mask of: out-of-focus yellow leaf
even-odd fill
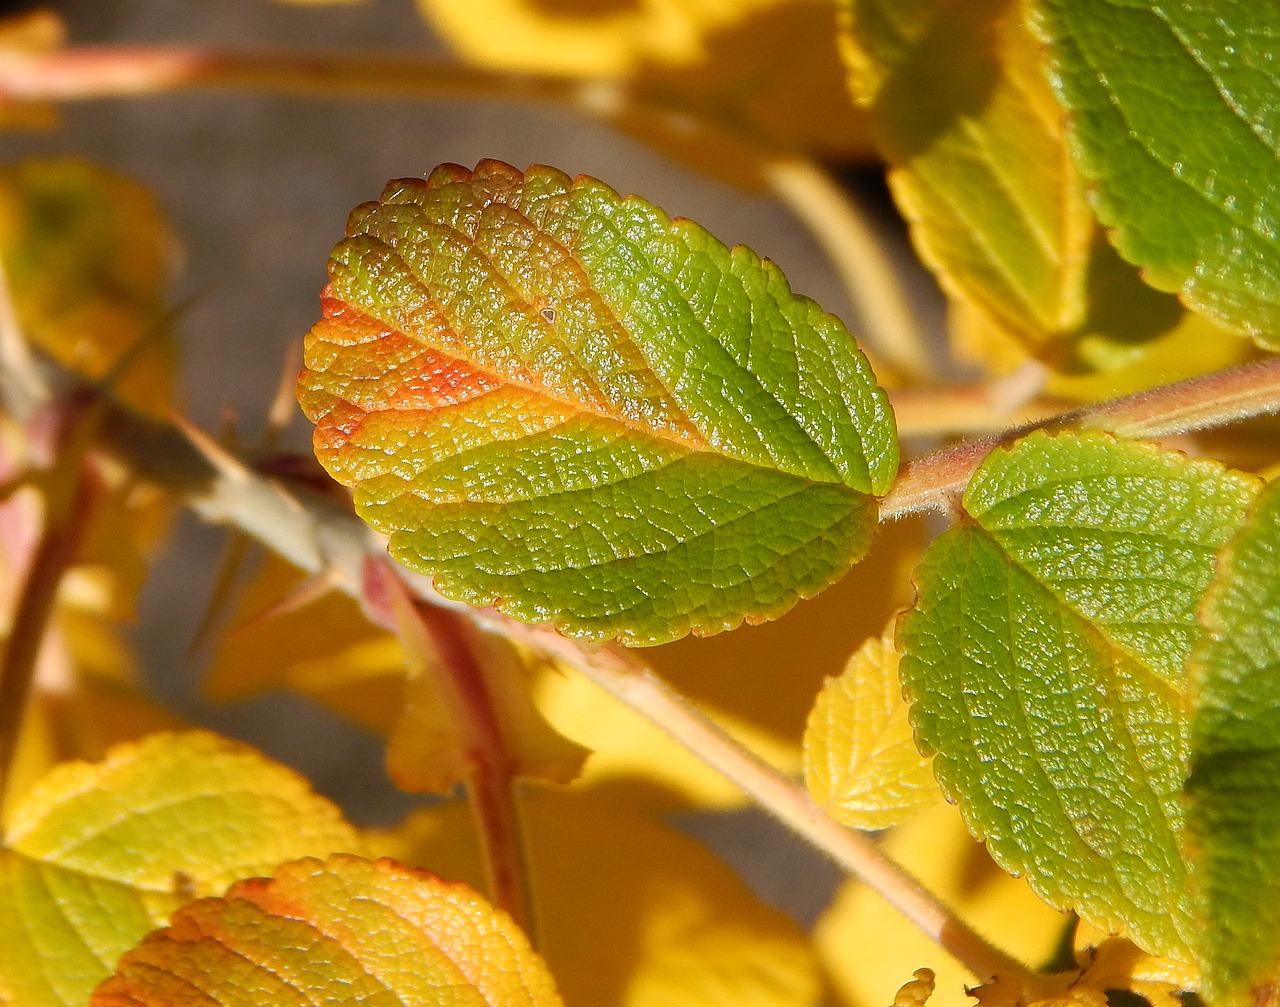
[[[371,861],[345,854],[324,860],[304,859],[280,867],[271,879],[257,878],[236,883],[223,898],[199,900],[176,913],[169,927],[154,933],[122,958],[114,974],[94,991],[90,1007],[261,1007],[266,1004],[395,1004],[404,1007],[438,1007],[445,1004],[473,1007],[563,1007],[547,967],[512,920],[470,890],[387,860]]]
[[[1040,46],[1028,31],[1021,5],[1013,0],[976,0],[960,3],[931,0],[846,0],[845,50],[855,97],[870,110],[877,139],[891,166],[890,183],[921,254],[950,295],[971,301],[1038,354],[1056,335],[1073,330],[1085,318],[1087,273],[1094,225],[1066,147],[1062,113],[1043,74]]]
[[[756,11],[778,4],[779,0],[520,0],[419,0],[420,8],[436,29],[470,61],[499,69],[604,78],[622,78],[635,74],[644,63],[686,65],[704,58],[707,34],[740,23]]]
[[[84,161],[62,158],[26,161],[0,171],[0,252],[18,320],[26,337],[58,360],[93,381],[107,376],[129,353],[138,353],[125,369],[116,391],[131,404],[156,413],[169,408],[176,345],[165,331],[164,293],[175,258],[169,231],[153,198],[137,184]]]
[[[964,920],[1018,958],[1034,965],[1048,960],[1059,942],[1068,918],[1039,901],[1024,882],[1005,874],[990,860],[982,846],[970,838],[955,807],[939,803],[893,831],[885,841],[885,850],[950,905],[958,907]],[[838,999],[843,1007],[878,1007],[891,1001],[903,975],[925,963],[937,974],[936,988],[928,1007],[972,1007],[964,991],[973,982],[968,973],[869,889],[854,880],[845,883],[815,929],[815,942]]]
[[[269,553],[244,587],[230,616],[231,629],[219,635],[202,688],[206,697],[215,702],[240,701],[273,689],[290,688],[310,697],[378,734],[389,735],[405,707],[405,658],[397,638],[371,624],[351,597],[330,590],[299,606],[288,600],[305,585],[306,575],[277,556]]]
[[[521,803],[528,836],[530,868],[541,948],[568,1004],[598,1007],[664,1007],[682,1003],[705,1007],[811,1007],[819,995],[815,964],[803,932],[782,914],[757,902],[733,872],[699,844],[636,809],[639,802],[630,788],[619,786],[601,790],[527,788]],[[483,877],[467,807],[454,802],[412,815],[401,828],[365,838],[375,852],[418,864],[444,877],[478,885]]]
[[[444,670],[445,653],[408,620],[405,634],[413,634],[412,646],[370,623],[352,598],[333,591],[303,598],[300,605],[289,600],[305,589],[305,575],[274,555],[268,555],[241,595],[231,619],[238,627],[220,637],[204,686],[205,694],[215,701],[234,701],[277,688],[294,688],[389,739],[387,769],[400,788],[412,791],[446,792],[466,776],[471,756],[465,710],[460,709]],[[540,714],[531,696],[539,676],[558,676],[560,672],[508,640],[474,628],[462,620],[450,620],[450,632],[458,632],[462,654],[482,682],[507,750],[506,756],[513,774],[567,783],[578,774],[587,750],[557,733]]]
[[[763,188],[762,153],[798,150],[837,160],[866,160],[873,157],[865,118],[850,101],[836,44],[834,7],[819,0],[444,0],[419,0],[420,8],[440,34],[468,61],[493,69],[595,79],[599,84],[583,94],[594,110],[628,132],[697,168],[749,189]]]
[[[918,811],[941,800],[941,792],[933,778],[929,762],[917,750],[908,717],[908,704],[903,700],[898,671],[898,656],[890,625],[883,637],[869,639],[852,655],[842,675],[827,680],[810,715],[804,739],[804,767],[806,784],[816,802],[841,823],[859,829],[881,829],[902,823]]]
[[[120,954],[187,900],[221,890],[233,879],[269,872],[279,862],[300,856],[358,849],[358,838],[333,805],[312,792],[303,778],[250,749],[203,732],[158,735],[113,749],[102,763],[71,762],[58,766],[24,796],[8,820],[0,856],[0,1002],[27,1007],[80,1007]]]
[[[387,753],[387,770],[401,790],[446,793],[458,783],[468,781],[478,760],[498,760],[507,773],[516,776],[568,783],[578,776],[589,750],[565,738],[546,722],[534,704],[531,693],[531,670],[545,663],[510,640],[477,627],[467,619],[442,610],[403,611],[399,620],[409,675],[406,706],[390,737]],[[487,744],[501,746],[501,752],[478,753],[476,749]],[[497,736],[490,738],[490,728],[479,720],[492,718]]]

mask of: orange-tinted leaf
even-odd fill
[[[522,792],[521,811],[526,825],[534,900],[538,908],[539,945],[569,1003],[606,1007],[667,1007],[686,1004],[702,1007],[811,1007],[818,995],[815,965],[806,937],[796,924],[754,898],[735,874],[704,847],[637,808],[651,799],[643,786],[614,785],[590,790],[530,787]],[[446,877],[479,884],[484,874],[472,835],[471,815],[463,803],[451,802],[413,815],[402,828],[366,838],[372,849],[423,866]]]
[[[271,879],[252,879],[233,885],[223,898],[202,899],[177,912],[168,928],[153,933],[120,960],[116,972],[93,993],[90,1007],[262,1007],[267,1004],[363,1004],[369,1007],[558,1007],[562,1003],[547,968],[512,921],[469,889],[384,859],[376,862],[342,854],[324,861],[305,859],[281,866]]]
[[[357,837],[332,804],[314,794],[301,777],[250,749],[203,732],[158,735],[113,749],[102,763],[62,763],[26,794],[11,814],[0,851],[0,1002],[13,1007],[81,1007],[118,956],[190,898],[223,890],[231,880],[268,871],[283,860],[358,848]]]

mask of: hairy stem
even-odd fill
[[[462,614],[420,601],[413,608],[441,656],[443,666],[472,741],[468,756],[471,768],[466,785],[483,852],[490,891],[495,903],[508,912],[525,932],[534,937],[534,911],[520,818],[515,798],[513,765],[505,739],[494,714],[494,704],[486,688],[483,673],[468,642],[476,627]]]
[[[990,437],[945,448],[907,462],[893,488],[881,504],[881,518],[893,519],[924,510],[948,511],[988,453],[1037,429],[1102,429],[1124,437],[1155,438],[1210,429],[1247,419],[1280,413],[1280,357],[1272,357],[1260,362],[1224,370],[1043,419]]]
[[[952,910],[866,838],[842,826],[815,805],[806,790],[745,749],[643,664],[615,652],[604,651],[574,660],[575,667],[610,694],[651,721],[701,760],[735,784],[761,807],[835,861],[842,868],[868,885],[984,983],[999,977],[1032,981],[1026,967],[990,944],[956,916]]]
[[[56,457],[50,477],[42,482],[44,505],[40,533],[31,552],[0,665],[0,809],[5,806],[21,729],[45,636],[55,608],[59,586],[76,558],[91,504],[93,477],[85,458],[82,432],[65,426],[59,432]],[[66,426],[86,422],[76,405],[70,405],[59,419]]]

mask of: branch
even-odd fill
[[[1280,357],[1271,357],[1263,361],[1148,390],[1031,423],[982,440],[967,442],[916,458],[905,464],[894,486],[882,502],[880,517],[891,519],[926,510],[949,511],[975,471],[990,452],[1037,429],[1097,429],[1132,438],[1156,438],[1210,429],[1252,418],[1280,413]]]

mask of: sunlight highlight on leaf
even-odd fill
[[[1180,841],[1183,818],[1181,799],[1188,731],[1182,664],[1200,631],[1195,618],[1197,602],[1213,576],[1215,554],[1242,520],[1257,483],[1220,466],[1103,435],[1033,435],[990,456],[964,492],[964,519],[933,543],[917,573],[918,603],[900,627],[901,671],[921,745],[936,753],[933,769],[948,795],[959,802],[969,825],[1007,869],[1024,874],[1043,898],[1159,954],[1186,959],[1194,931]]]
[[[108,975],[116,958],[188,899],[220,891],[234,879],[268,872],[284,859],[358,848],[358,838],[333,804],[314,794],[302,778],[247,747],[201,732],[153,735],[139,743],[119,746],[102,763],[65,763],[48,774],[14,810],[0,853],[0,1001],[25,1007],[82,1007],[94,985]]]
[[[917,752],[898,675],[899,656],[894,644],[892,624],[881,639],[870,639],[852,655],[842,676],[828,679],[811,712],[804,739],[806,784],[816,803],[844,825],[873,831],[899,824],[942,798],[927,760]]]
[[[255,1007],[280,1003],[396,1005],[400,1007],[436,1007],[445,1003],[471,1007],[562,1007],[553,979],[523,933],[503,914],[469,889],[384,859],[377,862],[340,854],[325,861],[303,859],[279,867],[272,877],[239,881],[223,897],[198,900],[175,914],[168,928],[154,932],[121,959],[114,975],[95,989],[89,1007]]]
[[[1187,833],[1190,850],[1197,864],[1195,905],[1204,930],[1197,948],[1204,972],[1206,994],[1216,1006],[1241,1007],[1274,1003],[1280,980],[1280,739],[1280,510],[1280,484],[1273,483],[1261,494],[1249,519],[1222,554],[1218,578],[1205,597],[1201,616],[1208,634],[1194,653],[1189,668],[1196,708],[1192,736]]]
[[[316,453],[336,478],[354,487],[358,511],[391,538],[391,553],[451,597],[587,637],[644,646],[775,617],[832,582],[866,552],[875,525],[876,496],[888,491],[897,469],[896,435],[888,403],[851,336],[838,321],[792,291],[778,270],[743,247],[728,249],[690,221],[674,221],[636,197],[623,199],[599,182],[539,167],[525,175],[497,162],[482,162],[474,172],[443,165],[427,181],[399,180],[351,215],[348,238],[333,251],[323,319],[311,332],[299,400],[316,425]]]

